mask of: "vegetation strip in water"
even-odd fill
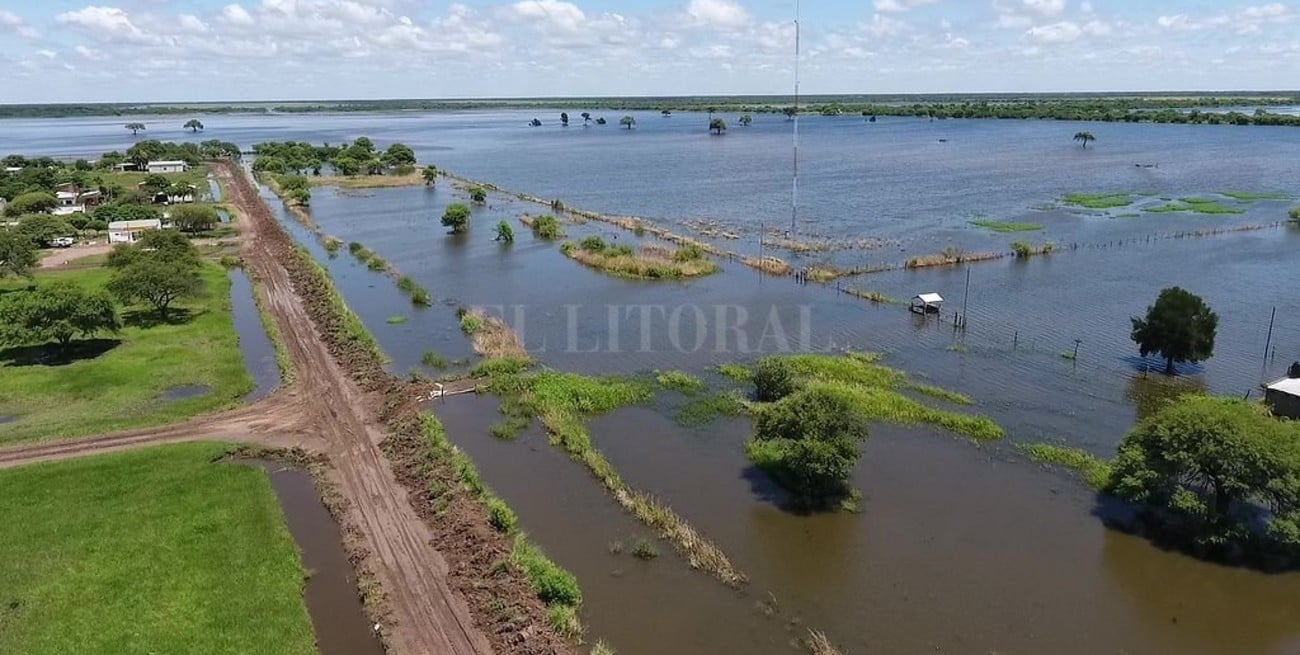
[[[1130,206],[1134,201],[1131,193],[1125,192],[1117,192],[1113,193],[1066,193],[1061,200],[1065,204],[1090,209],[1111,209]]]
[[[574,459],[584,464],[623,508],[654,529],[665,539],[672,543],[693,567],[704,570],[729,586],[738,587],[747,581],[746,576],[734,566],[721,549],[699,533],[684,519],[667,506],[645,493],[632,488],[624,482],[613,467],[593,445],[584,423],[585,417],[608,412],[622,406],[645,402],[653,396],[653,388],[648,381],[631,381],[614,378],[595,378],[553,371],[521,373],[515,364],[500,369],[489,380],[488,391],[502,397],[507,411],[522,416],[539,419],[551,436],[552,445],[563,448]]]
[[[1042,463],[1058,466],[1079,473],[1087,484],[1095,490],[1102,491],[1109,485],[1113,469],[1110,463],[1083,449],[1045,443],[1024,443],[1015,445],[1017,449],[1033,460]]]
[[[306,575],[265,472],[255,468],[217,463],[230,447],[220,444],[198,443],[164,446],[53,463],[34,464],[0,472],[0,522],[9,527],[0,534],[0,652],[34,655],[91,652],[192,652],[196,643],[209,652],[316,653],[314,636],[302,595]]]
[[[568,257],[591,268],[617,276],[636,279],[675,279],[699,277],[717,272],[720,268],[706,256],[703,250],[692,246],[683,246],[674,251],[665,247],[646,244],[635,250],[632,246],[608,244],[598,236],[590,236],[577,243],[569,242],[562,244],[561,251]]]
[[[1144,208],[1143,211],[1149,213],[1165,213],[1186,212],[1211,215],[1236,215],[1245,213],[1244,209],[1233,207],[1228,207],[1215,200],[1206,198],[1183,198],[1177,203],[1169,203],[1162,205]]]
[[[1227,191],[1222,191],[1217,194],[1242,202],[1251,202],[1261,200],[1290,200],[1292,196],[1285,194],[1277,193],[1255,192]]]
[[[969,223],[974,226],[988,229],[994,232],[1001,233],[1031,232],[1043,230],[1043,226],[1035,223],[1021,222],[999,221],[983,219],[969,221]]]
[[[0,426],[0,443],[71,437],[180,421],[211,410],[233,406],[255,386],[244,364],[233,323],[229,275],[220,265],[205,261],[198,270],[202,290],[191,300],[183,300],[171,309],[171,318],[165,322],[154,318],[152,312],[132,306],[120,331],[95,340],[74,340],[62,348],[55,343],[17,345],[0,350],[0,413],[19,415],[20,419]],[[86,290],[103,290],[115,274],[108,268],[42,271],[34,277],[38,288],[62,281]],[[186,399],[167,402],[161,396],[171,388],[193,385],[207,387],[210,392]],[[0,283],[5,295],[27,293],[28,280],[7,280]]]

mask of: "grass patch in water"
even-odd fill
[[[433,350],[429,350],[424,352],[421,358],[421,363],[425,366],[433,369],[444,370],[448,367],[448,361]]]
[[[215,462],[230,449],[225,444],[197,443],[163,446],[0,471],[0,519],[7,528],[0,532],[0,652],[45,655],[76,653],[172,653],[203,652],[316,654],[315,638],[301,592],[306,574],[266,473],[255,467]]]
[[[698,397],[693,399],[678,409],[674,414],[675,420],[681,425],[687,427],[698,427],[706,425],[723,416],[735,416],[744,414],[747,408],[742,400],[735,392],[719,392]]]
[[[744,382],[752,381],[753,372],[750,368],[740,364],[728,363],[716,366],[717,372],[724,377],[737,381]]]
[[[617,655],[615,649],[602,640],[598,640],[593,646],[590,655]]]
[[[1290,200],[1292,197],[1286,194],[1274,193],[1263,193],[1232,191],[1222,191],[1218,194],[1242,202],[1250,202],[1262,200]]]
[[[674,250],[655,245],[643,245],[637,250],[630,246],[607,244],[599,237],[593,235],[577,243],[567,242],[560,247],[563,254],[591,268],[620,277],[639,279],[679,279],[705,276],[721,270],[700,248],[688,245]]]
[[[1132,194],[1124,192],[1117,192],[1113,193],[1099,193],[1095,194],[1083,193],[1066,193],[1061,200],[1064,204],[1091,209],[1110,209],[1129,206],[1133,204]]]
[[[688,395],[692,395],[707,388],[706,383],[694,376],[681,371],[672,371],[660,372],[656,371],[655,380],[661,388],[676,391]]]
[[[1043,226],[1035,223],[997,221],[984,219],[968,221],[971,225],[987,229],[999,233],[1008,233],[1042,231]]]
[[[1108,486],[1112,472],[1111,463],[1081,449],[1043,443],[1017,444],[1016,448],[1035,461],[1068,469],[1080,473],[1087,484],[1094,489],[1100,491]]]
[[[880,292],[868,291],[851,287],[845,287],[841,289],[844,293],[852,296],[866,300],[875,304],[905,304],[905,301],[892,297]]]
[[[397,325],[406,323],[409,319],[408,317],[400,315],[395,315],[387,318],[386,323],[390,325]]]
[[[1201,198],[1184,198],[1176,203],[1171,202],[1163,205],[1144,208],[1143,211],[1149,213],[1176,213],[1185,212],[1209,215],[1233,215],[1244,214],[1245,210],[1238,208],[1228,207],[1213,199]]]
[[[660,555],[659,550],[652,540],[644,538],[638,538],[634,544],[631,552],[634,557],[644,560],[649,560],[657,558]]]

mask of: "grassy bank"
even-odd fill
[[[1086,483],[1095,490],[1102,490],[1108,485],[1111,477],[1112,467],[1110,463],[1085,450],[1057,445],[1041,443],[1017,444],[1016,448],[1035,461],[1071,470],[1081,475]]]
[[[312,187],[326,187],[330,186],[347,189],[382,188],[413,186],[421,186],[426,184],[420,169],[416,168],[413,173],[402,175],[378,175],[332,176],[328,175],[314,176],[308,176],[308,181]]]
[[[688,246],[674,250],[658,245],[642,245],[638,249],[606,243],[599,237],[588,237],[577,243],[567,242],[561,246],[562,252],[570,258],[586,266],[615,276],[636,279],[680,279],[704,276],[718,271],[719,267],[707,257],[702,250]]]
[[[232,319],[229,276],[221,266],[206,262],[201,270],[203,290],[199,298],[177,302],[176,321],[151,326],[148,313],[126,311],[126,327],[117,335],[106,335],[92,342],[74,342],[72,351],[80,356],[61,356],[47,349],[23,347],[0,350],[0,415],[16,416],[12,422],[0,424],[0,445],[14,442],[77,436],[173,422],[235,404],[255,386],[244,365]],[[102,289],[111,278],[110,270],[98,269],[40,272],[37,283],[65,280],[90,288]],[[210,390],[194,397],[166,401],[165,392],[183,386],[203,386]],[[27,285],[27,281],[0,281],[0,291]],[[36,359],[41,356],[51,357],[43,362]]]
[[[227,448],[216,444],[184,444],[49,464],[37,464],[0,472],[0,522],[9,527],[0,534],[0,652],[30,655],[80,653],[316,653],[314,635],[301,594],[305,574],[265,472],[233,463],[213,463]]]

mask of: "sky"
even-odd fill
[[[461,0],[90,0],[0,0],[0,103],[681,95],[788,94],[794,89],[795,0]],[[943,93],[1083,91],[1278,90],[1300,88],[1300,2],[1206,0],[803,0],[801,11],[801,80],[804,93]]]

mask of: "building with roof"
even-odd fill
[[[1265,400],[1275,416],[1296,420],[1300,420],[1300,362],[1292,365],[1288,376],[1265,387]]]
[[[118,221],[109,223],[109,243],[133,243],[145,232],[162,229],[162,223],[160,219],[144,219],[140,220]]]
[[[188,170],[188,164],[180,160],[161,160],[157,161],[149,161],[146,165],[146,172],[151,174],[172,173],[182,173]]]

